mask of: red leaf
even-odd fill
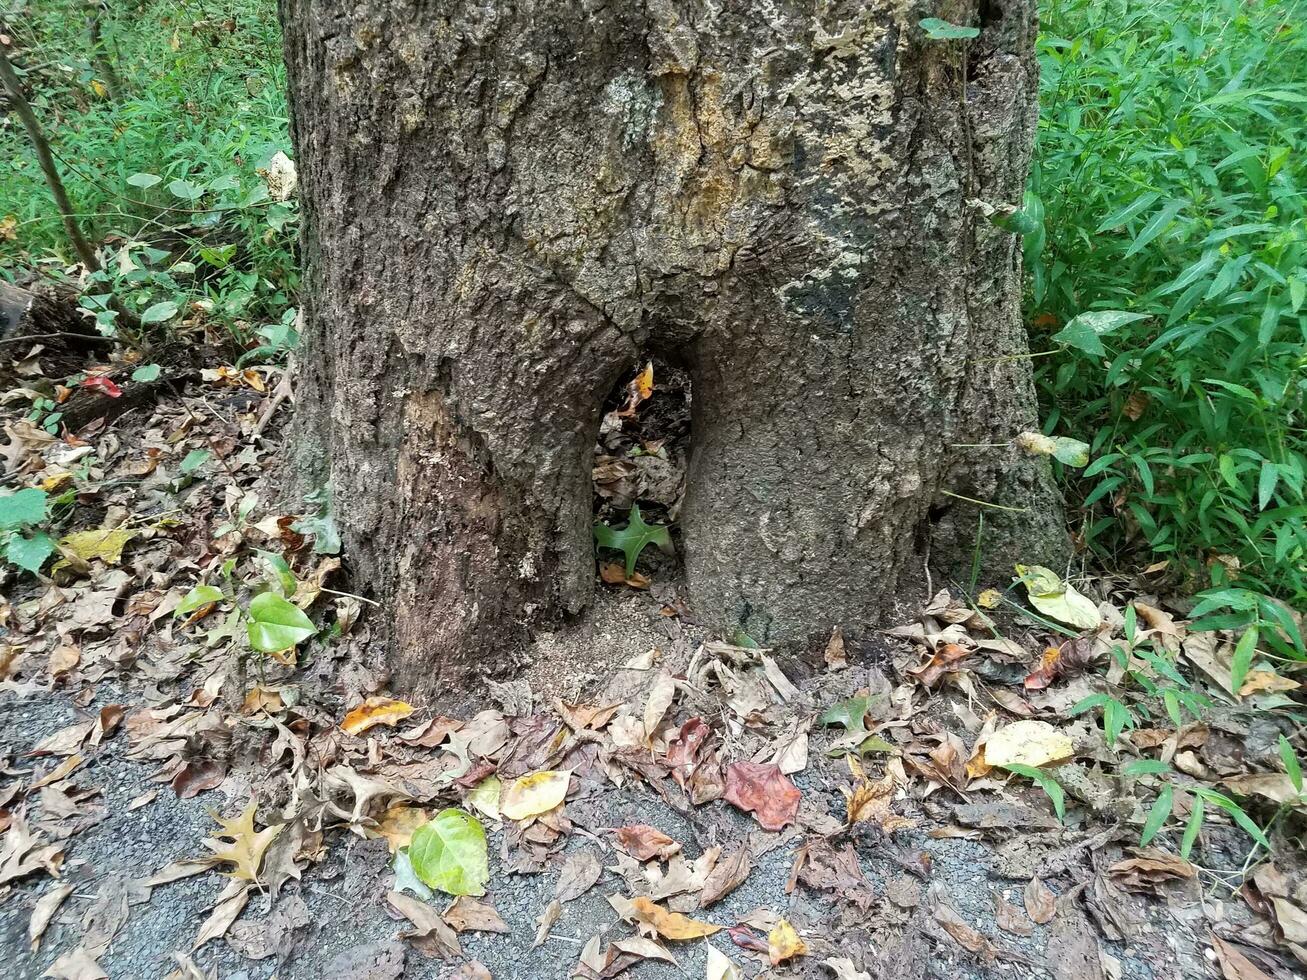
[[[766,941],[757,937],[748,927],[740,925],[726,929],[734,944],[744,949],[767,954],[769,953],[769,947]]]
[[[110,398],[117,398],[121,396],[122,392],[121,388],[107,376],[97,375],[88,377],[81,383],[82,387],[98,391]]]
[[[759,764],[747,762],[735,762],[728,767],[724,798],[742,810],[752,813],[764,829],[776,831],[781,830],[786,824],[794,822],[798,811],[801,795],[800,791],[775,763]]]
[[[619,828],[616,833],[619,845],[633,857],[640,861],[647,861],[655,857],[666,859],[681,849],[681,845],[655,827],[645,824],[637,824]]]

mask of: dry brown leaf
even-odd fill
[[[569,902],[586,893],[601,877],[603,869],[600,860],[589,850],[574,851],[567,856],[555,888],[554,898],[561,903]]]
[[[665,860],[681,850],[681,844],[651,825],[645,824],[623,826],[616,831],[617,843],[630,855],[643,862],[656,858]]]
[[[724,798],[743,811],[752,813],[764,829],[777,831],[796,820],[802,794],[789,778],[781,772],[778,765],[734,762],[727,769]]]
[[[973,928],[951,907],[942,904],[935,907],[934,916],[937,923],[963,948],[982,957],[987,963],[991,963],[996,959],[997,949],[988,938]]]
[[[1223,940],[1215,934],[1211,934],[1215,954],[1225,980],[1272,980],[1272,978],[1257,966],[1234,945]]]
[[[1057,907],[1056,895],[1038,877],[1034,877],[1024,888],[1023,897],[1026,911],[1031,920],[1037,924],[1043,925],[1052,920],[1056,913]]]
[[[562,907],[558,900],[554,899],[546,907],[536,921],[537,929],[532,948],[539,947],[547,940],[552,927],[558,920],[561,915]]]
[[[504,922],[494,907],[469,896],[459,896],[443,914],[444,920],[458,932],[473,931],[496,933],[510,933],[510,929]]]
[[[455,932],[441,917],[435,909],[418,899],[401,892],[391,891],[386,896],[387,903],[398,913],[409,920],[415,926],[412,932],[401,933],[401,937],[411,943],[420,953],[429,958],[452,959],[463,955],[462,947]]]
[[[223,829],[212,839],[206,839],[201,842],[212,851],[214,861],[230,863],[235,867],[228,872],[233,878],[249,882],[259,882],[259,873],[265,852],[283,828],[285,824],[276,824],[256,832],[253,823],[256,805],[252,800],[239,817],[229,820],[210,813]],[[230,839],[228,843],[223,843],[222,838]]]
[[[384,812],[375,830],[370,832],[370,836],[384,838],[388,841],[390,853],[394,854],[401,848],[410,845],[413,833],[430,819],[432,813],[425,809],[398,804],[390,807]]]
[[[1299,682],[1289,678],[1283,677],[1274,671],[1253,669],[1249,671],[1238,692],[1241,697],[1262,693],[1280,693],[1298,689],[1302,686]]]
[[[722,899],[745,881],[752,869],[751,855],[747,847],[739,847],[727,858],[718,862],[708,874],[699,897],[701,907],[706,907]]]
[[[776,966],[794,957],[807,955],[808,947],[788,920],[780,918],[768,934],[768,954],[771,965]]]
[[[83,947],[79,946],[74,949],[59,956],[55,961],[41,976],[53,980],[108,980],[108,975],[101,969],[96,961],[99,954],[93,954]]]
[[[32,953],[37,951],[43,934],[62,903],[75,889],[75,885],[67,884],[55,887],[43,895],[36,903],[29,921],[28,936]]]
[[[910,669],[906,672],[927,688],[933,688],[945,674],[957,670],[957,665],[972,655],[972,650],[955,643],[944,643],[926,664]]]
[[[252,885],[247,881],[232,879],[219,897],[212,912],[201,926],[191,947],[192,953],[209,941],[224,935],[246,906]]]
[[[406,702],[383,697],[372,696],[366,699],[364,703],[350,710],[341,723],[341,728],[349,734],[357,736],[377,725],[393,726],[413,714],[415,708]]]
[[[873,783],[866,776],[860,763],[852,753],[845,757],[855,783],[852,788],[840,788],[846,800],[846,825],[851,826],[860,822],[874,823],[887,833],[915,826],[915,821],[893,813],[891,807],[898,784],[893,772],[888,770],[880,781]]]
[[[1114,882],[1129,891],[1142,892],[1156,892],[1159,885],[1171,880],[1189,879],[1196,876],[1196,870],[1189,862],[1179,857],[1157,849],[1135,849],[1137,856],[1118,862],[1110,867],[1107,872]]]
[[[680,913],[670,911],[660,906],[647,896],[639,896],[631,900],[614,893],[608,900],[624,921],[637,923],[669,940],[687,940],[705,937],[720,931],[721,927],[710,923],[694,920]]]
[[[674,700],[677,688],[675,679],[664,669],[655,679],[651,686],[642,717],[645,742],[651,744],[661,722]]]
[[[829,670],[836,671],[849,668],[845,643],[840,627],[836,626],[832,631],[831,637],[824,653],[824,660]]]
[[[1031,936],[1034,931],[1034,925],[1026,915],[1018,908],[1009,902],[1000,891],[994,891],[993,896],[996,913],[995,917],[997,925],[1002,929],[1012,934],[1025,937]]]

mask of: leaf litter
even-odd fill
[[[271,449],[259,402],[281,382],[276,369],[258,369],[259,386],[222,373],[122,428],[86,432],[96,454],[61,537],[61,566],[7,597],[0,708],[15,720],[0,731],[0,905],[34,974],[87,978],[111,973],[146,944],[187,977],[273,959],[285,969],[337,977],[423,975],[428,957],[467,977],[656,975],[659,964],[690,964],[693,975],[728,978],[774,969],[846,980],[948,963],[957,975],[982,976],[988,962],[1095,964],[1109,976],[1144,977],[1143,962],[1217,963],[1227,976],[1292,976],[1307,959],[1307,874],[1291,850],[1256,851],[1238,815],[1282,813],[1277,835],[1299,819],[1301,793],[1278,747],[1280,734],[1302,755],[1301,732],[1286,722],[1300,684],[1231,629],[1197,632],[1174,597],[1133,594],[1126,582],[1068,580],[1034,565],[972,600],[946,591],[929,598],[917,619],[870,640],[845,625],[802,655],[706,634],[656,575],[637,590],[622,567],[622,600],[655,610],[662,630],[620,649],[587,683],[540,674],[495,689],[501,709],[401,702],[350,654],[367,637],[367,610],[347,590],[325,526],[319,511],[283,512],[266,474]],[[11,435],[9,466],[33,483],[69,453],[64,441]],[[1204,716],[1139,713],[1143,681],[1211,699]],[[602,465],[610,500],[646,492],[657,468],[631,469],[616,455]],[[633,387],[619,425],[627,430],[658,397],[652,375]],[[644,564],[662,537],[642,522],[616,546]],[[1170,806],[1148,846],[1138,842],[1167,786]],[[111,859],[131,834],[143,833],[130,868]],[[181,460],[200,447],[213,463],[183,474]],[[1200,818],[1188,861],[1178,854],[1195,811]],[[1196,887],[1221,892],[1222,902],[1193,905]],[[1102,694],[1128,709],[1108,719]],[[672,513],[673,489],[649,507]]]

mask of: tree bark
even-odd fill
[[[954,444],[1006,441],[1037,422],[1019,302],[1019,242],[985,220],[978,202],[1020,204],[1037,111],[1033,0],[901,4],[896,0],[744,2],[504,0],[494,4],[405,0],[281,0],[305,218],[308,289],[298,445],[311,481],[329,482],[352,568],[386,605],[386,640],[399,687],[434,691],[499,662],[532,624],[584,610],[593,590],[590,467],[604,397],[650,351],[685,364],[693,379],[692,446],[681,528],[690,601],[698,615],[771,644],[880,621],[902,598],[919,599],[930,555],[970,562],[978,507],[947,492],[1024,510],[987,512],[987,529],[1005,518],[1000,559],[1056,560],[1067,544],[1046,463]],[[982,30],[972,42],[929,42],[916,22],[935,13]]]

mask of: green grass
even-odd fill
[[[1195,590],[1215,585],[1307,603],[1307,528],[1303,396],[1307,381],[1307,281],[1303,194],[1307,132],[1307,5],[1300,0],[1050,0],[1043,5],[1041,122],[1029,213],[1043,219],[1026,225],[1032,348],[1049,431],[1092,442],[1093,460],[1081,473],[1063,473],[1081,541],[1111,567],[1131,570],[1166,558],[1172,585]],[[267,201],[258,169],[278,150],[289,151],[279,35],[271,0],[112,3],[97,50],[80,5],[2,0],[37,112],[46,123],[87,234],[107,244],[111,269],[88,284],[86,305],[100,309],[105,330],[125,328],[105,297],[155,330],[217,326],[245,349],[289,346],[297,280],[295,205]],[[71,255],[22,131],[10,120],[0,132],[0,152],[9,168],[0,188],[0,275],[31,264],[54,270]],[[1078,315],[1096,310],[1145,314],[1098,318],[1112,327],[1097,340],[1062,347],[1052,336]],[[1274,615],[1244,596],[1259,621]],[[103,87],[112,73],[122,80],[114,92]]]
[[[1040,49],[1042,104],[1036,167],[1030,183],[1044,209],[1043,248],[1028,241],[1029,319],[1035,326],[1031,350],[1059,352],[1035,360],[1049,428],[1091,441],[1095,459],[1079,476],[1066,472],[1071,499],[1083,505],[1078,536],[1111,564],[1126,570],[1165,558],[1190,590],[1229,582],[1301,605],[1307,598],[1307,528],[1303,492],[1307,455],[1302,414],[1307,375],[1307,283],[1303,187],[1307,174],[1307,4],[1226,0],[1056,0],[1045,5]],[[1058,348],[1051,335],[1079,313],[1100,309],[1147,313],[1101,337],[1106,357],[1073,347]]]

